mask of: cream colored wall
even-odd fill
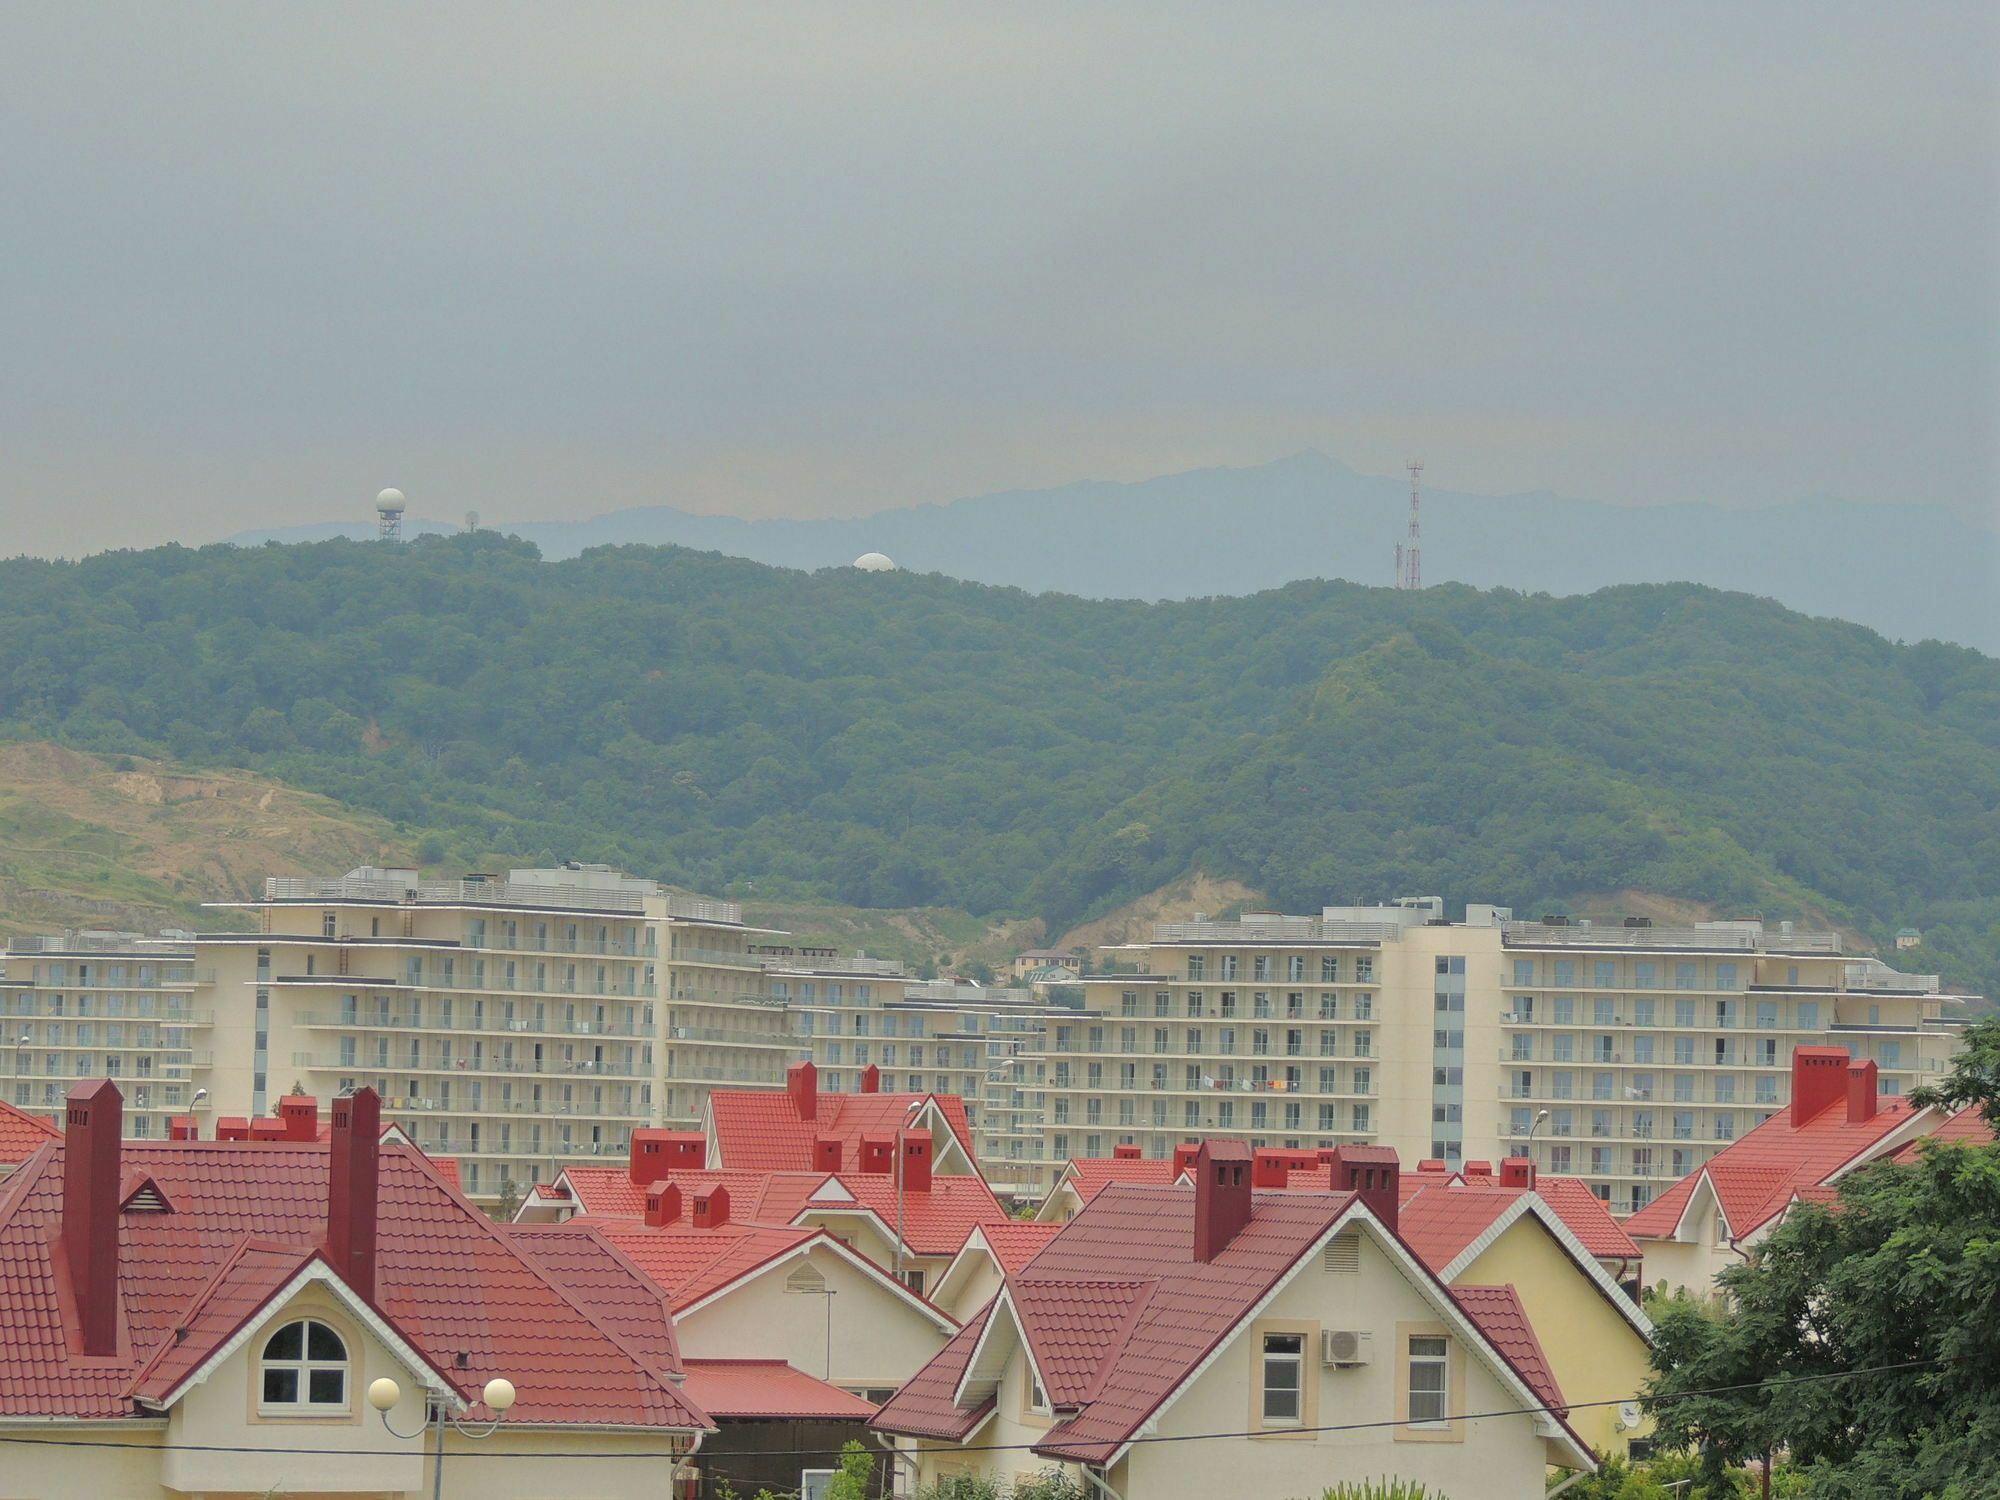
[[[974,1262],[963,1268],[951,1290],[950,1303],[943,1309],[961,1323],[970,1319],[996,1295],[1002,1283],[1003,1278],[998,1266],[989,1254],[983,1254]]]
[[[9,1428],[7,1436],[45,1438],[47,1446],[24,1440],[5,1443],[5,1464],[0,1466],[0,1500],[74,1500],[82,1495],[94,1500],[166,1500],[159,1479],[160,1452],[157,1446],[166,1436],[158,1426],[132,1431],[139,1425],[50,1423],[37,1425],[31,1433]],[[131,1444],[131,1448],[56,1446],[65,1442]]]
[[[884,1269],[894,1271],[899,1267],[893,1237],[876,1227],[876,1222],[864,1214],[834,1212],[807,1214],[797,1222],[805,1226],[823,1228],[835,1236],[851,1243],[851,1248]],[[932,1288],[953,1257],[923,1257],[905,1253],[900,1260],[901,1270],[923,1270],[925,1289]]]
[[[1627,1318],[1614,1308],[1541,1224],[1523,1216],[1456,1278],[1457,1284],[1514,1286],[1563,1393],[1571,1403],[1615,1401],[1637,1397],[1650,1373],[1647,1342]],[[1571,1424],[1600,1456],[1624,1455],[1632,1438],[1650,1431],[1650,1422],[1631,1432],[1620,1430],[1617,1406],[1582,1406],[1572,1413]]]
[[[1183,1494],[1315,1495],[1333,1482],[1394,1475],[1429,1486],[1448,1500],[1510,1500],[1542,1496],[1548,1447],[1526,1416],[1456,1424],[1449,1434],[1434,1436],[1387,1427],[1302,1435],[1280,1433],[1241,1440],[1140,1445],[1126,1462],[1128,1496]],[[1435,1323],[1433,1306],[1379,1251],[1364,1243],[1359,1271],[1342,1275],[1309,1263],[1259,1317],[1258,1324],[1372,1330],[1372,1363],[1355,1370],[1320,1366],[1316,1330],[1307,1337],[1306,1403],[1321,1424],[1395,1421],[1402,1371],[1394,1334],[1397,1325]],[[1240,1332],[1160,1421],[1162,1434],[1248,1431],[1259,1425],[1261,1329],[1255,1325]],[[1516,1407],[1519,1398],[1454,1338],[1452,1405],[1463,1411]]]
[[[850,1388],[901,1386],[941,1349],[950,1336],[935,1321],[876,1279],[824,1248],[810,1252],[810,1263],[825,1279],[833,1297],[784,1292],[784,1280],[800,1263],[794,1260],[675,1320],[683,1358],[779,1358],[810,1374]],[[832,1371],[827,1370],[827,1317],[832,1319]]]
[[[328,1464],[337,1464],[343,1489],[398,1492],[415,1489],[424,1482],[421,1441],[396,1439],[362,1398],[370,1382],[387,1375],[403,1388],[402,1402],[389,1416],[405,1432],[417,1431],[423,1420],[423,1406],[413,1374],[325,1290],[308,1288],[203,1382],[189,1391],[172,1409],[159,1473],[161,1484],[180,1491],[264,1493],[274,1488],[289,1491],[322,1487]],[[294,1317],[321,1318],[343,1336],[351,1361],[347,1414],[332,1418],[270,1418],[257,1415],[260,1352],[267,1337]],[[317,1461],[305,1455],[222,1451],[274,1447],[328,1451],[373,1450],[398,1455],[392,1458],[343,1456]]]
[[[1460,1422],[1442,1435],[1377,1426],[1339,1433],[1274,1432],[1267,1436],[1139,1445],[1109,1478],[1128,1500],[1177,1495],[1315,1496],[1335,1481],[1393,1475],[1423,1483],[1448,1500],[1524,1500],[1541,1495],[1551,1446],[1536,1431],[1532,1417]],[[1364,1244],[1357,1273],[1329,1273],[1316,1255],[1251,1325],[1239,1330],[1214,1363],[1188,1386],[1158,1422],[1159,1434],[1243,1433],[1261,1426],[1261,1338],[1265,1330],[1305,1332],[1306,1425],[1395,1422],[1403,1367],[1396,1348],[1398,1325],[1432,1325],[1438,1320],[1432,1304],[1373,1244]],[[1016,1355],[999,1390],[994,1418],[971,1442],[981,1450],[1033,1443],[1047,1426],[1022,1410],[1025,1358]],[[1002,1476],[1036,1471],[1047,1463],[1026,1451],[961,1452],[944,1445],[922,1445],[918,1462],[925,1483],[944,1473],[989,1472]],[[1460,1412],[1512,1408],[1520,1399],[1454,1338],[1451,1405]],[[1318,1329],[1359,1328],[1373,1332],[1372,1363],[1357,1369],[1327,1369],[1318,1362]]]

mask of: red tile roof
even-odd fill
[[[1210,1353],[1235,1332],[1253,1307],[1359,1202],[1353,1195],[1328,1192],[1258,1192],[1249,1221],[1212,1260],[1194,1260],[1192,1222],[1196,1194],[1192,1188],[1115,1184],[1103,1189],[999,1294],[985,1316],[971,1321],[921,1373],[885,1405],[873,1426],[906,1435],[960,1438],[978,1425],[991,1394],[968,1412],[955,1404],[983,1330],[998,1316],[1019,1326],[1046,1381],[1065,1384],[1082,1409],[1060,1417],[1035,1446],[1045,1456],[1089,1463],[1109,1463]],[[1433,1296],[1445,1302],[1451,1293],[1432,1278]],[[1517,1376],[1532,1390],[1530,1371],[1516,1369]],[[1505,1349],[1494,1348],[1496,1359],[1512,1364]],[[967,1395],[977,1394],[982,1381],[971,1380]]]
[[[885,1174],[802,1172],[758,1172],[731,1169],[675,1170],[665,1176],[681,1188],[685,1202],[701,1187],[720,1185],[729,1189],[731,1222],[790,1225],[807,1215],[870,1211],[892,1235],[899,1219],[895,1178]],[[903,1192],[900,1208],[904,1242],[918,1256],[945,1256],[957,1253],[974,1225],[1005,1224],[1010,1220],[984,1179],[973,1176],[933,1176],[929,1190]],[[643,1219],[645,1189],[631,1182],[626,1168],[570,1167],[563,1172],[581,1214],[603,1219]]]
[[[684,1223],[659,1229],[630,1221],[601,1221],[591,1224],[573,1220],[566,1225],[522,1229],[526,1235],[559,1235],[591,1230],[603,1236],[665,1291],[677,1310],[698,1302],[767,1264],[819,1239],[821,1231],[731,1222],[717,1229],[694,1230]]]
[[[915,1255],[948,1256],[958,1253],[973,1227],[1007,1225],[1011,1219],[982,1178],[967,1176],[933,1176],[929,1191],[901,1193],[900,1211],[903,1241]],[[801,1206],[800,1214],[829,1214],[857,1206],[870,1210],[893,1233],[898,1223],[899,1209],[896,1185],[891,1176],[843,1173],[837,1181],[856,1201],[853,1205],[842,1202],[836,1193],[818,1192]]]
[[[933,1102],[970,1160],[978,1161],[962,1098],[954,1095],[820,1092],[817,1097],[817,1119],[801,1120],[791,1095],[786,1091],[714,1090],[707,1097],[715,1161],[726,1168],[762,1171],[811,1170],[815,1165],[815,1141],[825,1135],[842,1140],[842,1167],[850,1169],[858,1163],[861,1140],[868,1135],[891,1135],[912,1123],[926,1104]]]
[[[1427,1183],[1403,1202],[1399,1211],[1398,1233],[1425,1264],[1440,1273],[1512,1206],[1519,1195],[1517,1191],[1499,1192],[1452,1187],[1442,1181]]]
[[[191,1314],[213,1330],[277,1272],[284,1254],[316,1251],[325,1231],[329,1148],[316,1142],[124,1142],[123,1169],[149,1174],[175,1207],[172,1211],[121,1215],[120,1288],[131,1358],[89,1361],[70,1355],[50,1243],[61,1216],[63,1143],[38,1154],[0,1189],[0,1414],[74,1418],[131,1415],[126,1387]],[[376,1310],[472,1403],[488,1379],[505,1375],[519,1390],[515,1421],[684,1429],[708,1426],[697,1407],[677,1393],[670,1366],[633,1348],[515,1249],[507,1235],[448,1188],[412,1148],[391,1143],[381,1148]]]
[[[1112,1363],[1110,1357],[1159,1284],[1156,1280],[1102,1281],[1020,1279],[1010,1283],[1008,1295],[1034,1353],[1047,1395],[1056,1407],[1082,1406],[1095,1398]]]
[[[1082,1203],[1088,1205],[1104,1187],[1116,1182],[1161,1185],[1171,1185],[1179,1175],[1172,1160],[1141,1158],[1074,1158],[1066,1165],[1062,1182],[1073,1189]]]
[[[1560,1415],[1567,1415],[1567,1403],[1513,1285],[1496,1286],[1456,1286],[1451,1289],[1453,1297],[1478,1326],[1487,1339],[1507,1357],[1541,1402]]]
[[[978,1226],[978,1233],[1004,1272],[1010,1275],[1020,1270],[1064,1227],[1060,1224],[1031,1221],[1010,1220]]]
[[[1702,1178],[1710,1180],[1733,1238],[1742,1239],[1782,1212],[1798,1190],[1824,1184],[1890,1134],[1908,1124],[1913,1112],[1906,1097],[1883,1097],[1871,1118],[1850,1123],[1844,1102],[1836,1101],[1800,1126],[1793,1125],[1791,1105],[1754,1128],[1624,1221],[1624,1230],[1637,1240],[1671,1238]]]
[[[1985,1119],[1976,1105],[1969,1105],[1955,1112],[1929,1134],[1906,1143],[1892,1153],[1890,1159],[1906,1163],[1916,1159],[1923,1141],[1927,1139],[1944,1143],[1991,1144],[1995,1139],[1994,1129]]]
[[[864,1420],[876,1412],[875,1404],[798,1370],[782,1360],[738,1359],[691,1359],[686,1362],[685,1390],[714,1418]]]
[[[581,1224],[565,1233],[536,1232],[533,1228],[510,1226],[506,1232],[515,1247],[630,1347],[665,1370],[677,1369],[681,1363],[668,1292],[609,1238]]]
[[[956,1404],[955,1395],[973,1352],[999,1304],[998,1297],[970,1319],[953,1338],[884,1405],[871,1425],[899,1434],[962,1443],[984,1423],[996,1407],[993,1396],[963,1408]]]
[[[686,1203],[699,1188],[723,1185],[729,1192],[732,1220],[788,1224],[828,1174],[814,1171],[784,1172],[706,1169],[670,1171],[662,1175],[680,1186]],[[573,1166],[564,1168],[561,1179],[569,1185],[577,1213],[600,1218],[642,1219],[644,1215],[645,1186],[632,1183],[627,1167]]]
[[[1586,1183],[1579,1178],[1537,1174],[1534,1190],[1594,1258],[1612,1260],[1638,1260],[1643,1252]],[[1418,1192],[1430,1198],[1442,1191],[1473,1194],[1510,1202],[1528,1190],[1504,1186],[1494,1178],[1433,1173],[1407,1174],[1400,1179],[1405,1204]]]
[[[55,1125],[43,1117],[32,1114],[0,1100],[0,1167],[18,1166],[39,1147],[60,1138],[60,1132]]]
[[[163,1340],[127,1389],[132,1397],[153,1404],[163,1404],[176,1387],[207,1360],[307,1266],[319,1258],[317,1251],[247,1238],[238,1243],[176,1322],[175,1338]]]

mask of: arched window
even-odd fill
[[[264,1344],[260,1369],[260,1411],[322,1413],[344,1412],[348,1405],[348,1354],[342,1337],[331,1327],[317,1320],[301,1319],[282,1326]]]

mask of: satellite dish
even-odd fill
[[[1625,1402],[1620,1405],[1618,1418],[1621,1429],[1630,1431],[1637,1428],[1642,1423],[1642,1410],[1637,1402]]]

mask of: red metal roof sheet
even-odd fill
[[[1883,1097],[1871,1118],[1851,1123],[1841,1102],[1823,1109],[1801,1127],[1793,1125],[1790,1105],[1741,1137],[1624,1222],[1625,1232],[1636,1240],[1671,1238],[1703,1174],[1709,1177],[1734,1239],[1749,1235],[1785,1209],[1796,1190],[1821,1185],[1890,1134],[1908,1124],[1913,1111],[1906,1097]]]
[[[687,1203],[701,1188],[720,1185],[729,1189],[731,1221],[790,1226],[806,1214],[870,1211],[893,1233],[900,1217],[895,1178],[882,1174],[706,1169],[667,1172],[666,1178],[679,1186]],[[948,1256],[960,1249],[973,1226],[1009,1223],[1009,1216],[982,1178],[971,1176],[933,1176],[929,1190],[901,1192],[900,1213],[904,1242],[918,1256]],[[564,1171],[580,1213],[602,1219],[643,1219],[644,1188],[631,1182],[624,1167],[571,1167]],[[824,1190],[828,1181],[837,1181],[839,1189]]]
[[[1567,1416],[1567,1403],[1513,1285],[1496,1286],[1456,1286],[1451,1289],[1453,1296],[1491,1343],[1509,1359],[1539,1400],[1559,1414]]]
[[[1085,1404],[1094,1398],[1112,1363],[1110,1357],[1158,1284],[1154,1281],[1102,1281],[1021,1279],[1009,1282],[1007,1293],[1032,1348],[1050,1401],[1058,1408]]]
[[[914,1375],[882,1408],[870,1425],[891,1433],[949,1441],[964,1441],[992,1412],[996,1403],[990,1398],[963,1409],[953,1399],[974,1350],[997,1305],[997,1299],[972,1317],[933,1359]]]
[[[249,1321],[302,1270],[317,1258],[317,1251],[247,1237],[237,1245],[175,1323],[176,1337],[160,1341],[158,1348],[128,1387],[128,1393],[138,1399],[158,1404]]]
[[[816,1164],[815,1143],[820,1136],[841,1139],[843,1169],[855,1166],[864,1135],[890,1135],[913,1123],[924,1105],[933,1101],[969,1159],[978,1160],[962,1098],[950,1094],[818,1093],[816,1119],[802,1120],[788,1091],[713,1090],[708,1096],[714,1143],[722,1165],[731,1169],[765,1171],[811,1170]]]
[[[39,1147],[60,1138],[60,1132],[55,1125],[43,1117],[32,1114],[0,1100],[0,1166],[18,1166]]]
[[[1105,1187],[1115,1182],[1166,1185],[1173,1183],[1179,1174],[1171,1160],[1140,1158],[1073,1158],[1067,1165],[1064,1181],[1074,1190],[1083,1204],[1088,1204]]]
[[[782,1360],[734,1359],[691,1359],[686,1362],[685,1389],[712,1418],[773,1419],[864,1420],[876,1414],[876,1405],[797,1369]]]
[[[1105,1188],[1008,1284],[1005,1294],[970,1324],[876,1416],[874,1427],[908,1435],[958,1439],[976,1427],[991,1399],[969,1412],[958,1409],[955,1396],[982,1328],[1004,1301],[1022,1298],[1035,1310],[1018,1321],[1045,1379],[1078,1380],[1085,1352],[1095,1356],[1099,1366],[1076,1414],[1059,1419],[1035,1446],[1039,1454],[1090,1463],[1107,1463],[1214,1349],[1231,1336],[1252,1308],[1355,1204],[1354,1195],[1328,1192],[1257,1192],[1250,1221],[1208,1262],[1193,1256],[1194,1189],[1115,1184]],[[1105,1335],[1116,1303],[1130,1313],[1113,1334]],[[1058,1328],[1057,1342],[1044,1346],[1044,1329]],[[1512,1365],[1508,1349],[1494,1345],[1495,1355]],[[1532,1372],[1516,1368],[1534,1390]],[[1433,1281],[1438,1296],[1450,1292]]]
[[[1062,1224],[1009,1219],[1003,1222],[979,1225],[979,1233],[1004,1272],[1010,1275],[1019,1271],[1062,1230]]]
[[[0,1413],[57,1417],[122,1416],[133,1410],[123,1390],[248,1235],[301,1251],[317,1248],[325,1232],[329,1150],[320,1142],[125,1142],[124,1167],[149,1173],[176,1206],[173,1212],[121,1215],[120,1290],[132,1352],[129,1362],[71,1358],[49,1244],[61,1217],[63,1144],[58,1143],[15,1174],[0,1204]],[[411,1148],[390,1143],[381,1149],[376,1308],[472,1402],[495,1375],[516,1383],[518,1421],[686,1429],[708,1425],[699,1410],[676,1391],[671,1370],[634,1349],[516,1250],[508,1236],[451,1190]]]
[[[1996,1139],[1993,1127],[1986,1121],[1977,1105],[1969,1105],[1955,1112],[1933,1131],[1898,1148],[1889,1159],[1906,1163],[1916,1159],[1923,1140],[1934,1140],[1942,1143],[1991,1144]]]

